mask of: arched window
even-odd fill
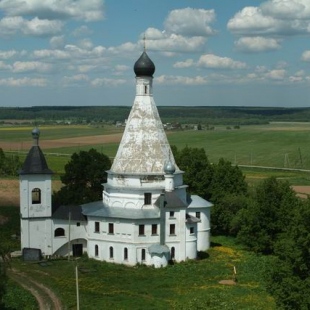
[[[144,87],[144,93],[147,94],[148,89],[146,85]]]
[[[124,260],[128,260],[128,249],[126,248],[124,248]]]
[[[113,247],[110,247],[109,250],[110,259],[113,259]]]
[[[41,190],[38,188],[34,188],[32,191],[32,204],[40,204],[41,202]]]
[[[146,253],[145,249],[142,249],[141,256],[141,260],[144,261],[145,261],[146,257]]]
[[[65,236],[65,230],[62,228],[57,228],[54,232],[54,236],[56,237]]]
[[[99,253],[99,249],[98,245],[95,245],[95,256],[98,257]]]
[[[175,259],[175,247],[172,247],[171,250],[171,259]]]

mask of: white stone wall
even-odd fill
[[[202,221],[197,223],[197,250],[200,251],[205,251],[210,248],[210,213],[211,209],[209,208],[191,208],[189,214],[193,216],[196,216],[196,212],[200,212],[200,220]]]
[[[186,259],[193,259],[197,258],[197,224],[188,224],[186,230]],[[194,232],[192,234],[190,231],[192,226]]]
[[[21,249],[26,248],[32,248],[41,249],[43,255],[52,255],[52,223],[51,219],[40,219],[34,218],[32,219],[21,219]]]
[[[118,190],[120,191],[112,190],[109,192],[103,190],[103,203],[111,207],[134,208],[141,209],[144,205],[144,193],[151,193],[152,197],[151,204],[155,203],[162,191],[163,190],[155,188],[151,189],[151,188],[147,190],[137,190],[133,189],[132,191],[127,190],[127,191]]]
[[[52,211],[51,206],[51,196],[52,190],[51,179],[51,175],[20,175],[20,210],[22,218],[33,217],[47,217],[51,216]],[[32,190],[38,187],[41,191],[41,203],[37,204],[32,204]]]
[[[68,248],[69,236],[70,238],[70,242],[71,244],[74,240],[81,239],[85,239],[87,234],[86,235],[87,229],[86,230],[87,223],[85,222],[73,221],[70,221],[70,229],[69,226],[69,221],[60,219],[55,219],[53,222],[52,235],[53,245],[52,243],[53,251],[55,254],[57,251],[60,256],[59,249],[65,246],[65,250],[66,256],[68,253]],[[55,236],[55,232],[57,228],[61,228],[64,229],[65,236]],[[70,247],[70,254],[72,251],[72,247]],[[78,223],[81,225],[77,226],[77,224]],[[87,251],[86,247],[84,251]],[[70,235],[69,232],[69,228],[70,230]]]

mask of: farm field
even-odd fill
[[[251,126],[243,126],[239,129],[228,129],[224,126],[215,127],[215,130],[198,130],[167,131],[168,139],[171,145],[175,145],[180,149],[186,146],[204,148],[211,162],[216,162],[222,157],[233,164],[242,165],[300,169],[310,170],[310,123],[293,123],[275,122],[267,125]],[[70,126],[41,126],[40,146],[47,155],[47,159],[52,169],[60,173],[59,167],[68,160],[72,153],[93,148],[113,158],[117,150],[122,134],[122,128],[111,126],[105,126],[101,128],[86,126]],[[32,127],[0,127],[0,147],[5,151],[17,151],[22,156],[27,153],[32,144],[31,133]],[[69,157],[64,159],[58,159],[63,155]],[[61,165],[57,165],[57,161],[61,161]]]
[[[259,166],[292,169],[310,170],[310,123],[295,123],[275,122],[268,125],[250,126],[243,126],[239,129],[228,130],[225,126],[219,126],[211,131],[204,130],[200,131],[191,130],[183,131],[167,131],[168,139],[171,145],[176,145],[180,150],[186,146],[204,148],[211,162],[216,162],[222,157],[241,167],[249,184],[254,186],[264,178],[274,176],[280,179],[287,180],[294,186],[298,194],[304,197],[309,194],[310,172],[306,171],[282,170],[258,168],[252,166]],[[112,158],[115,156],[122,134],[123,128],[112,126],[106,126],[98,128],[84,125],[74,126],[41,126],[40,145],[46,157],[49,167],[55,172],[53,185],[56,191],[60,186],[59,175],[63,173],[65,164],[69,161],[72,153],[82,150],[87,150],[92,147],[106,154]],[[19,154],[20,160],[24,159],[32,144],[31,131],[33,127],[0,127],[0,148],[7,152],[12,151]],[[19,205],[19,186],[17,178],[13,180],[0,180],[0,205]]]

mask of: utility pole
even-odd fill
[[[79,310],[79,290],[78,275],[78,265],[76,261],[76,266],[75,270],[76,276],[76,290],[77,306],[77,310]]]

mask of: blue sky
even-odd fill
[[[135,95],[135,76],[132,67],[143,51],[143,36],[146,35],[146,50],[156,67],[154,77],[154,98],[157,105],[208,106],[256,106],[297,107],[310,106],[310,0],[304,0],[159,0],[155,1],[125,0],[0,0],[0,78],[1,106],[74,105],[78,106],[97,105],[131,105]]]

